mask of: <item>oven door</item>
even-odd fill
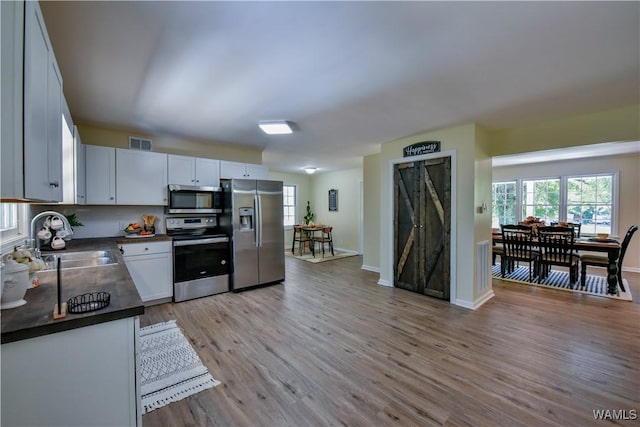
[[[184,282],[203,278],[228,274],[230,265],[229,260],[229,246],[228,237],[220,238],[208,238],[188,240],[174,240],[174,283]]]

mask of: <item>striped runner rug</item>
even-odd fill
[[[533,283],[529,282],[529,268],[526,266],[519,266],[512,272],[507,274],[502,279],[500,263],[496,263],[492,268],[492,274],[494,278],[534,286],[539,286],[567,291],[586,294],[628,301],[632,301],[632,298],[627,281],[623,278],[626,291],[624,292],[617,287],[618,295],[607,294],[608,285],[606,277],[587,274],[585,289],[581,288],[579,276],[577,283],[572,286],[569,281],[569,275],[568,271],[551,270],[545,279],[543,279],[539,285],[535,277]]]

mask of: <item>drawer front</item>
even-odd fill
[[[172,242],[168,241],[164,241],[162,242],[143,242],[127,244],[121,244],[120,247],[122,249],[122,253],[124,257],[138,255],[172,252]]]

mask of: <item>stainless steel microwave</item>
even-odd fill
[[[192,213],[222,213],[223,209],[223,190],[219,187],[209,187],[168,184],[169,201],[167,213],[181,214]]]

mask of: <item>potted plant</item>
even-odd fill
[[[307,225],[312,224],[314,219],[315,215],[312,211],[310,206],[310,202],[308,201],[307,200],[306,213],[304,217],[303,217],[305,225]]]

